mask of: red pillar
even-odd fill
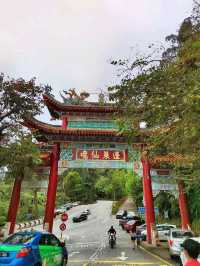
[[[20,179],[15,179],[12,192],[9,208],[8,212],[8,216],[7,219],[9,228],[8,229],[8,234],[13,234],[14,232],[16,221],[17,213],[19,205],[20,200],[20,196],[21,186],[22,180]]]
[[[45,212],[44,223],[44,227],[48,232],[52,232],[54,215],[55,204],[57,187],[58,177],[58,163],[60,151],[60,144],[55,144],[51,155],[51,166],[50,171],[48,188],[47,195],[46,207]]]
[[[66,129],[68,125],[68,122],[67,117],[62,117],[62,129]]]
[[[184,190],[184,185],[183,181],[179,181],[178,183],[179,195],[179,206],[180,210],[181,220],[182,229],[188,229],[189,227],[189,218],[187,206],[186,200],[186,196]]]
[[[148,243],[152,243],[152,238],[151,233],[152,225],[155,225],[155,215],[153,199],[152,186],[151,178],[150,173],[150,169],[151,167],[148,158],[144,157],[141,160],[143,168],[143,188],[144,194],[145,212],[145,216],[147,228],[147,239]]]

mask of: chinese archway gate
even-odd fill
[[[49,95],[45,94],[44,101],[50,113],[53,120],[61,120],[61,126],[55,126],[41,122],[33,118],[27,118],[24,123],[27,127],[31,129],[39,143],[42,143],[41,148],[41,152],[44,162],[50,166],[48,187],[46,205],[44,220],[44,228],[50,232],[52,232],[58,176],[58,172],[66,168],[120,168],[133,169],[137,174],[142,176],[143,184],[145,212],[145,216],[147,227],[147,239],[150,244],[152,239],[151,233],[155,223],[155,217],[152,190],[151,177],[151,165],[144,151],[145,144],[141,135],[132,139],[132,145],[128,144],[127,136],[119,133],[117,126],[114,122],[113,115],[119,111],[113,106],[109,104],[100,104],[92,102],[87,102],[79,98],[64,98],[64,103],[59,102]],[[13,233],[15,225],[17,210],[19,202],[21,183],[15,182],[11,199],[8,217],[9,233]],[[179,183],[179,203],[182,222],[182,227],[187,228],[189,224],[185,197],[183,183]]]

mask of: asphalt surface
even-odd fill
[[[132,243],[130,239],[130,235],[128,234],[119,227],[117,219],[111,215],[111,211],[112,201],[98,201],[97,203],[89,205],[82,205],[75,207],[68,211],[69,219],[66,223],[67,227],[66,231],[64,231],[62,237],[66,240],[66,244],[69,254],[69,260],[68,265],[70,266],[105,265],[111,265],[115,266],[120,265],[149,265],[156,266],[173,265],[175,264],[170,264],[145,250],[139,248],[135,250],[132,249]],[[107,231],[112,224],[117,232],[117,243],[114,249],[111,249],[108,244],[108,238]],[[86,209],[90,209],[92,214],[88,216],[88,220],[78,223],[72,223],[72,217],[79,214]],[[55,219],[54,224],[53,233],[57,235],[60,239],[61,235],[59,228],[61,222],[60,217]],[[38,227],[37,229],[42,229]]]

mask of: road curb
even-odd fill
[[[141,244],[138,248],[139,248],[150,255],[157,259],[159,259],[163,264],[164,262],[163,266],[165,265],[166,266],[173,266],[173,264],[169,262],[165,259],[157,254],[151,250],[147,249],[144,245]]]

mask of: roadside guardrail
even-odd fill
[[[43,224],[43,218],[39,218],[41,219],[37,219],[30,221],[17,224],[16,225],[16,230],[19,230],[31,228],[35,226]]]

